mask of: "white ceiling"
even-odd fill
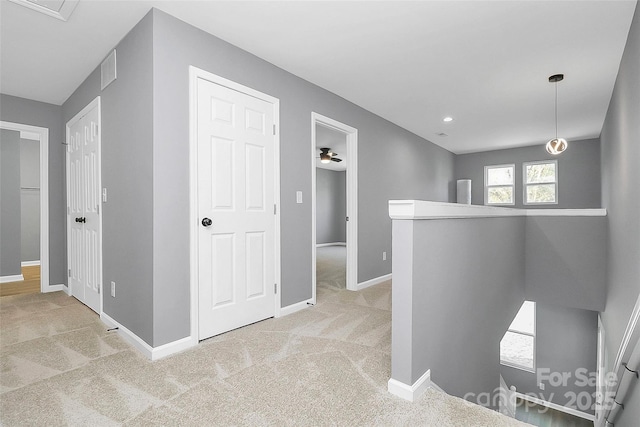
[[[554,136],[554,87],[546,79],[554,73],[565,73],[565,80],[558,84],[560,136],[570,140],[599,137],[637,1],[322,1],[122,1],[81,0],[67,22],[48,17],[5,0],[0,0],[0,92],[61,105],[108,53],[152,7],[157,7],[369,110],[453,152],[460,153],[538,144]],[[441,122],[448,114],[456,119],[449,124]]]

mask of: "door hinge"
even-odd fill
[[[68,277],[71,277],[71,269],[68,269]]]
[[[70,214],[70,207],[67,207],[67,214]]]
[[[349,221],[349,217],[347,215],[346,220],[347,221]]]
[[[274,123],[273,128],[273,135],[276,135],[276,126]]]
[[[100,294],[101,294],[101,286],[98,286],[97,293]]]
[[[277,283],[274,283],[274,294],[277,294]]]
[[[277,213],[277,206],[278,205],[274,204],[274,213],[273,211],[274,215]]]
[[[99,216],[100,212],[100,205],[98,205],[96,207],[97,213]]]

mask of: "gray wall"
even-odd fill
[[[492,392],[499,384],[499,342],[524,300],[524,249],[525,217],[472,219],[393,221],[394,252],[403,257],[394,257],[393,264],[394,283],[392,301],[392,378],[411,386],[426,370],[431,369],[431,379],[448,393],[462,397],[469,393]],[[491,250],[486,250],[489,241]]]
[[[317,244],[340,242],[346,242],[346,171],[334,171],[320,168],[316,168],[316,240]]]
[[[0,276],[12,276],[21,274],[20,218],[21,214],[20,189],[20,133],[0,128]]]
[[[607,247],[608,251],[607,302],[602,318],[607,340],[607,348],[610,364],[614,361],[634,305],[640,293],[640,179],[640,121],[640,45],[640,11],[637,5],[613,93],[601,135],[602,163],[602,203],[608,212],[608,234]],[[627,424],[616,422],[616,426],[628,426],[637,425],[637,419],[627,419]],[[634,392],[635,400],[631,405],[640,406],[640,392]]]
[[[576,409],[575,399],[571,401],[571,396],[577,396],[585,393],[589,395],[589,403],[594,404],[593,395],[596,386],[582,385],[584,377],[577,377],[576,372],[580,375],[586,376],[596,372],[597,358],[597,343],[598,313],[593,311],[569,308],[550,304],[536,303],[536,370],[546,370],[546,374],[553,373],[567,373],[571,375],[566,384],[554,387],[547,381],[543,381],[545,388],[544,392],[538,387],[537,374],[503,365],[500,366],[500,372],[509,386],[516,386],[517,392],[533,395],[543,400],[565,406],[571,402]],[[593,408],[577,407],[580,411],[593,414]],[[584,395],[579,402],[586,402]]]
[[[25,139],[21,139],[20,144],[20,174],[21,196],[21,261],[35,261],[40,260],[40,150],[40,142],[35,140]]]
[[[108,290],[110,281],[116,281],[116,298],[111,297],[109,292],[103,292],[104,312],[129,329],[150,345],[154,345],[153,334],[153,294],[154,290],[153,273],[154,256],[153,239],[153,158],[152,16],[148,14],[117,46],[117,79],[104,90],[100,90],[100,67],[93,72],[63,105],[63,122],[66,123],[97,96],[101,95],[102,119],[102,186],[108,190],[108,202],[103,204],[102,216],[103,224],[103,273],[104,289]],[[176,313],[166,312],[169,322],[184,319],[174,319]],[[174,251],[172,245],[168,244],[165,250]],[[165,261],[168,269],[172,268],[171,262]],[[171,188],[164,188],[168,193]]]
[[[62,107],[54,105],[15,97],[0,93],[0,120],[5,121],[42,127],[49,129],[49,152],[48,173],[49,193],[48,197],[49,205],[49,284],[67,284],[66,250],[65,159],[65,150],[61,144],[64,140],[62,113]]]
[[[599,208],[601,203],[600,190],[600,145],[598,139],[579,141],[571,141],[568,150],[559,156],[553,156],[547,153],[544,147],[546,141],[534,146],[460,155],[456,156],[455,163],[455,173],[456,179],[472,179],[472,204],[484,205],[484,167],[489,165],[506,164],[515,164],[515,207],[531,209],[540,208]],[[522,170],[524,162],[554,159],[558,161],[558,205],[523,205],[523,181]]]
[[[526,217],[526,238],[525,249],[526,261],[525,296],[527,300],[597,311],[604,310],[606,294],[606,248],[603,244],[606,240],[606,217]]]
[[[188,330],[189,296],[189,88],[188,66],[193,65],[280,99],[280,113],[282,261],[282,307],[311,298],[311,250],[312,216],[310,203],[311,181],[311,111],[317,112],[357,128],[359,140],[359,233],[358,282],[391,273],[391,261],[382,261],[382,252],[391,248],[391,223],[387,211],[388,199],[416,198],[440,201],[453,200],[449,190],[453,177],[454,155],[343,99],[215,37],[154,9],[153,41],[154,63],[154,141],[153,160],[154,182],[154,310],[165,315],[156,317],[154,328],[158,334],[154,342],[158,345],[185,336]],[[378,152],[387,152],[386,162],[380,163],[376,157]],[[304,203],[296,204],[295,191],[302,191]],[[388,150],[390,143],[395,149]]]

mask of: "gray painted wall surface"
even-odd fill
[[[640,6],[637,5],[613,93],[601,135],[602,161],[602,203],[608,212],[608,247],[607,303],[602,318],[606,334],[607,348],[610,364],[614,361],[633,308],[640,292],[640,170],[638,166],[640,158],[640,87],[640,16]],[[629,418],[625,411],[626,424],[616,420],[616,426],[636,426],[638,418]],[[640,408],[640,392],[635,391],[633,395],[635,400],[630,405]]]
[[[280,99],[281,201],[282,246],[282,307],[311,298],[311,206],[309,202],[311,187],[311,112],[314,111],[357,128],[359,139],[359,233],[358,282],[391,273],[391,261],[381,262],[382,252],[391,248],[391,223],[387,211],[387,200],[413,198],[440,201],[453,200],[454,194],[449,191],[453,178],[454,155],[343,99],[215,37],[159,11],[154,9],[154,154],[154,307],[157,312],[166,307],[163,318],[156,321],[175,324],[166,328],[156,322],[159,333],[175,326],[176,320],[172,314],[189,315],[189,119],[188,66],[192,65]],[[189,331],[187,322],[156,340],[157,344],[183,337]],[[385,163],[379,163],[376,152],[388,152]],[[298,190],[303,192],[304,203],[297,205],[295,194]]]
[[[153,106],[152,79],[152,19],[149,13],[117,46],[117,79],[104,90],[100,90],[100,67],[93,72],[63,105],[63,124],[71,119],[97,96],[101,95],[102,119],[102,186],[108,190],[108,202],[103,204],[103,289],[108,289],[110,281],[116,281],[116,298],[112,298],[108,292],[103,292],[104,312],[129,329],[153,347],[153,301],[154,285],[152,272],[154,261],[152,225],[154,217],[153,204],[153,131],[152,112]],[[174,321],[175,313],[167,312],[168,322]],[[167,244],[166,251],[173,251],[172,246]]]
[[[591,414],[595,413],[592,408],[577,407],[575,397],[581,395],[579,402],[593,404],[595,387],[584,383],[589,374],[596,372],[597,362],[597,344],[598,312],[564,307],[556,305],[536,303],[536,369],[542,374],[546,372],[547,378],[550,373],[570,373],[566,385],[553,386],[548,380],[542,381],[546,387],[544,391],[538,389],[537,374],[507,366],[501,365],[500,372],[509,386],[515,386],[518,392],[531,395],[543,400],[565,406],[572,402],[572,408]]]
[[[20,218],[21,214],[20,189],[20,133],[0,128],[0,276],[12,276],[21,274]]]
[[[603,310],[605,306],[606,280],[606,247],[603,243],[606,239],[606,217],[526,217],[526,234],[525,253],[526,257],[525,296],[527,300],[597,311]]]
[[[39,141],[27,139],[21,139],[20,144],[20,174],[21,196],[21,261],[36,261],[40,259],[40,149],[40,145]]]
[[[67,284],[66,237],[66,219],[65,150],[61,148],[61,144],[64,140],[62,113],[62,107],[54,105],[15,97],[0,93],[0,120],[5,121],[42,127],[49,129],[49,160],[48,164],[49,204],[49,284]]]
[[[534,146],[459,155],[455,158],[455,171],[456,179],[472,179],[472,204],[484,205],[484,167],[489,165],[508,164],[515,164],[515,207],[531,209],[542,208],[599,208],[601,203],[600,190],[600,145],[598,139],[579,141],[571,141],[569,147],[566,152],[559,156],[553,156],[547,153],[544,147],[546,141]],[[523,163],[541,160],[558,160],[558,205],[523,205]]]
[[[447,392],[461,397],[468,393],[492,392],[499,384],[499,342],[524,300],[524,218],[496,218],[413,221],[413,233],[409,228],[408,221],[394,221],[394,233],[403,229],[403,234],[394,234],[394,251],[405,257],[413,252],[411,261],[394,260],[394,274],[392,322],[392,378],[411,385],[430,368],[433,381]]]
[[[316,168],[316,244],[340,242],[346,242],[346,172],[342,171],[333,171],[320,168]]]

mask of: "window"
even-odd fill
[[[515,165],[511,164],[512,165],[505,165],[485,166],[485,205],[514,205],[514,173]]]
[[[557,160],[550,161],[528,162],[523,164],[524,199],[524,204],[557,204]]]
[[[533,372],[535,371],[535,303],[530,301],[525,301],[501,341],[500,346],[500,356],[501,364],[522,369]]]

